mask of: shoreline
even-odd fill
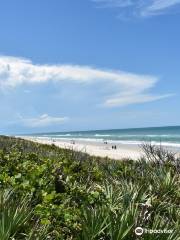
[[[137,160],[141,157],[143,156],[143,152],[139,144],[124,144],[118,143],[118,144],[114,144],[110,142],[102,142],[84,141],[80,140],[70,139],[65,140],[60,138],[56,139],[52,138],[36,137],[31,137],[27,136],[23,137],[21,136],[22,139],[29,140],[33,141],[38,143],[51,145],[53,144],[61,148],[68,149],[72,150],[86,153],[92,156],[101,157],[107,157],[111,159],[117,160],[130,159]],[[170,150],[177,153],[177,155],[180,155],[180,149],[175,148],[165,147]],[[112,148],[112,146],[114,146],[116,145],[116,149]]]
[[[128,159],[130,158],[134,160],[138,160],[142,155],[141,151],[140,146],[132,145],[132,146],[124,144],[117,144],[116,145],[116,149],[112,149],[112,146],[115,145],[115,144],[109,143],[106,144],[99,142],[86,141],[70,140],[65,141],[64,139],[51,139],[35,137],[20,137],[23,139],[27,140],[31,140],[31,141],[43,144],[49,144],[49,145],[53,144],[61,148],[68,149],[72,150],[86,153],[92,156],[101,157],[107,157],[115,160]]]

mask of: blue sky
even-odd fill
[[[29,133],[38,132],[83,130],[140,127],[174,125],[179,125],[180,113],[179,109],[180,97],[179,93],[180,87],[179,77],[180,73],[180,30],[179,26],[180,18],[180,0],[63,0],[34,0],[28,1],[20,0],[16,1],[2,0],[0,10],[0,27],[1,31],[0,44],[0,117],[1,134]]]

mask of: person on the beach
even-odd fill
[[[71,140],[71,144],[75,144],[75,141],[73,140]]]
[[[116,145],[112,145],[112,149],[117,149],[117,146]]]

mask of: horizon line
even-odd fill
[[[170,128],[180,127],[180,125],[169,125],[165,126],[158,126],[142,127],[138,127],[122,128],[118,128],[106,129],[102,129],[86,130],[80,130],[66,131],[62,131],[46,132],[40,132],[34,133],[18,134],[7,134],[7,136],[16,136],[33,135],[49,134],[58,133],[67,133],[84,132],[103,131],[120,130],[131,130],[144,129],[161,128],[165,128],[172,127]]]

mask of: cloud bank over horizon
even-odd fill
[[[35,64],[28,59],[21,58],[17,57],[5,56],[0,56],[0,91],[8,91],[22,85],[42,85],[48,82],[52,83],[56,83],[60,84],[66,82],[82,85],[93,86],[98,83],[102,89],[106,87],[106,94],[101,101],[96,104],[105,107],[120,107],[135,104],[155,101],[172,96],[173,94],[166,93],[164,94],[156,94],[152,93],[151,89],[155,87],[159,79],[158,77],[149,75],[136,74],[128,72],[113,70],[101,69],[89,66],[62,64],[51,65],[45,64]],[[107,90],[107,86],[111,86],[110,90]]]
[[[44,127],[48,127],[52,125],[59,125],[64,123],[68,121],[70,119],[67,117],[56,117],[50,116],[47,114],[42,114],[42,115],[37,117],[31,118],[25,118],[21,116],[19,116],[19,122],[25,126],[25,127],[36,128],[41,127],[39,128]]]

